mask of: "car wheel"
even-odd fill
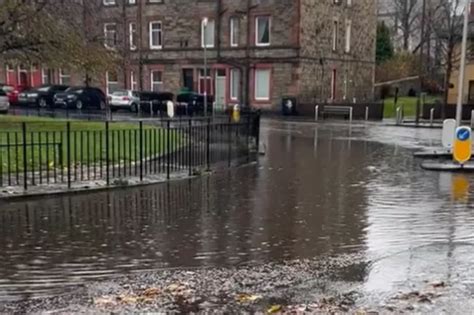
[[[44,98],[40,98],[38,102],[38,106],[41,108],[46,108],[48,105],[48,103],[46,99]]]
[[[77,100],[75,106],[76,104],[76,109],[80,110],[83,109],[83,104],[81,100]]]
[[[99,106],[101,110],[105,110],[106,106],[106,103],[104,101],[100,101],[100,102]]]
[[[138,112],[138,108],[137,104],[131,104],[130,109],[130,110],[132,113],[136,113]]]

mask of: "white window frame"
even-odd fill
[[[149,22],[149,45],[150,49],[155,49],[153,50],[162,49],[163,47],[163,28],[162,30],[163,25],[161,21],[153,21]],[[153,45],[153,32],[158,32],[159,36],[159,42],[162,42],[157,45]],[[158,24],[160,25],[160,28],[161,29],[153,31],[153,25]]]
[[[270,101],[271,97],[271,87],[272,73],[271,69],[264,68],[262,69],[255,69],[254,74],[254,96],[255,100],[260,101]],[[257,97],[257,73],[260,71],[264,71],[269,73],[268,86],[268,97]]]
[[[337,51],[338,34],[339,22],[337,19],[334,19],[332,23],[333,24],[332,39],[332,49],[333,51]]]
[[[161,70],[151,70],[150,73],[150,91],[156,92],[154,91],[153,87],[155,84],[163,86],[163,71]],[[153,74],[156,72],[160,72],[161,74],[161,81],[154,81],[153,78]],[[155,91],[157,92],[159,92],[160,91]]]
[[[215,21],[212,19],[208,19],[207,24],[207,26],[205,26],[205,19],[202,19],[201,22],[201,45],[203,49],[206,45],[206,49],[207,48],[214,48],[215,44]],[[208,29],[211,23],[213,25],[212,40],[210,44],[207,44],[207,46],[204,40],[208,38],[207,37],[205,38],[205,28]]]
[[[135,5],[136,4],[136,0],[128,0],[128,4],[131,5]]]
[[[135,22],[130,22],[129,25],[129,44],[130,50],[134,51],[135,50],[137,49],[137,43],[134,42],[134,34],[136,38],[137,32],[137,23]]]
[[[352,6],[352,0],[347,0],[347,6],[350,7]]]
[[[230,98],[232,101],[236,101],[239,99],[240,87],[240,76],[241,74],[239,69],[235,68],[232,68],[230,74]],[[234,91],[234,74],[237,73],[239,81],[237,87],[238,85],[237,91]]]
[[[118,80],[118,74],[117,77],[117,81],[110,81],[109,76],[109,71],[107,71],[106,74],[106,95],[109,95],[110,93],[109,85],[112,83],[117,85],[117,87],[119,83]]]
[[[105,47],[110,49],[114,49],[117,43],[116,44],[117,28],[117,24],[115,23],[104,23],[104,45]],[[114,42],[113,46],[109,46],[108,44],[108,40],[107,33],[108,33],[107,28],[109,26],[113,26],[111,25],[115,26],[115,30],[113,31],[114,37]]]
[[[130,88],[132,91],[136,91],[138,88],[138,83],[136,79],[135,73],[136,72],[132,70],[131,72],[130,70]]]
[[[347,20],[346,22],[346,26],[345,43],[345,53],[350,53],[351,49],[351,45],[352,29],[352,22],[351,20]]]
[[[46,82],[45,77],[49,76],[48,75],[45,70],[51,70],[49,69],[43,68],[41,69],[42,81],[43,86],[44,84],[48,84],[52,83],[52,82],[51,78],[52,79],[51,77],[49,81],[51,82]]]
[[[237,17],[232,17],[230,20],[230,46],[233,47],[237,47],[239,46],[240,28],[239,18]],[[235,38],[234,32],[236,29],[237,26],[237,38]]]
[[[255,42],[256,46],[261,47],[267,47],[271,45],[271,30],[272,20],[270,16],[266,15],[261,15],[263,16],[256,16],[255,19]],[[268,43],[260,43],[259,40],[259,32],[258,34],[259,28],[259,19],[261,19],[262,18],[266,18],[268,19],[269,33],[269,38]]]
[[[105,6],[109,6],[116,5],[116,0],[103,0],[103,5]]]
[[[63,73],[63,69],[59,69],[59,82],[62,86],[64,83],[64,78],[68,78],[70,82],[71,77],[71,74],[65,74]],[[71,82],[67,83],[70,84],[70,83]]]

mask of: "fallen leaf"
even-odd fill
[[[150,298],[156,297],[156,296],[160,295],[161,291],[160,289],[156,288],[149,288],[145,290],[144,289],[143,296]]]
[[[267,311],[268,314],[271,314],[276,313],[282,310],[282,306],[280,305],[274,305],[270,307]]]
[[[445,287],[446,286],[445,282],[441,281],[442,282],[436,282],[431,284],[432,287],[437,288]]]
[[[258,295],[242,294],[240,294],[236,296],[236,300],[241,303],[245,303],[254,302],[260,299],[262,299],[262,296]]]
[[[105,297],[94,299],[94,304],[100,306],[108,306],[115,305],[116,303],[112,297],[109,297],[107,296]]]

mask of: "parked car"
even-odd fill
[[[104,92],[98,88],[90,87],[69,87],[65,92],[57,93],[54,97],[54,104],[61,107],[70,108],[82,109],[90,107],[95,107],[101,109],[106,109],[107,99]]]
[[[126,109],[134,113],[138,112],[140,101],[139,92],[134,91],[130,90],[117,90],[108,96],[109,105],[112,111],[115,111],[119,109]]]
[[[9,100],[10,105],[14,105],[18,104],[18,94],[27,89],[28,89],[28,86],[24,85],[18,85],[14,86],[12,85],[0,84],[0,88],[7,93]]]
[[[10,107],[9,98],[6,92],[2,89],[0,89],[0,113],[7,113]]]
[[[146,113],[163,114],[167,112],[167,101],[174,101],[174,94],[167,92],[140,92],[138,93],[140,101],[141,110]]]
[[[178,95],[177,98],[177,114],[180,115],[186,114],[188,115],[192,115],[196,113],[204,113],[204,95],[193,92],[186,92]],[[207,95],[207,105],[208,113],[212,113],[212,110],[214,99],[213,95]]]
[[[34,105],[43,108],[49,107],[54,105],[54,98],[55,94],[65,91],[69,87],[64,85],[44,85],[37,88],[29,89],[19,93],[18,98],[18,103],[22,105]]]

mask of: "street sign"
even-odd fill
[[[167,113],[169,118],[173,118],[174,116],[174,106],[173,102],[169,101],[166,103],[167,107]]]
[[[470,160],[472,152],[472,133],[470,127],[458,127],[456,130],[455,137],[453,155],[454,160],[461,164],[463,164]]]
[[[454,119],[447,119],[443,121],[442,139],[442,143],[443,147],[450,149],[453,147],[453,144],[455,136],[456,124],[456,120]]]

